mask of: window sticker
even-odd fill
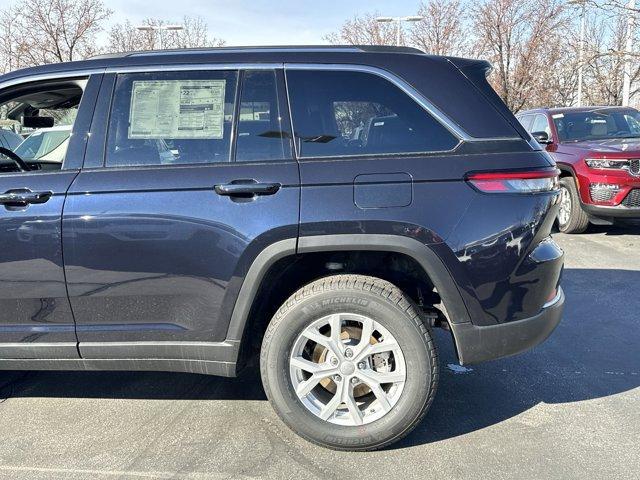
[[[223,139],[224,105],[226,80],[172,80],[162,81],[156,80],[148,81],[133,81],[129,120],[128,139]]]
[[[553,114],[552,117],[554,119],[559,119],[564,117],[564,114],[560,113],[556,114]]]

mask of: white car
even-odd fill
[[[41,162],[62,163],[66,154],[72,127],[68,125],[40,129],[30,134],[14,151],[19,157],[28,162],[35,160]]]

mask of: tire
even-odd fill
[[[434,398],[439,376],[437,353],[430,328],[422,322],[418,309],[410,299],[391,283],[377,278],[359,275],[335,275],[314,281],[294,293],[279,309],[268,326],[261,349],[260,366],[263,385],[268,398],[278,415],[291,429],[304,438],[319,445],[338,450],[362,451],[379,449],[399,440],[409,433],[424,417]],[[325,369],[319,376],[334,368],[334,374],[321,380],[309,393],[299,397],[295,390],[302,391],[315,382],[304,363],[302,368],[297,366],[303,356],[313,361],[319,349],[321,353],[313,369],[320,365]],[[359,380],[373,374],[381,383]],[[324,412],[331,412],[337,403],[338,407],[327,419],[320,418]],[[335,339],[333,333],[340,331],[338,344],[329,344]],[[360,356],[375,349],[381,352],[364,357]],[[322,338],[309,332],[324,332]],[[340,358],[332,356],[335,351],[342,352]],[[304,335],[309,335],[321,343],[317,343]],[[341,404],[337,398],[350,400]],[[351,353],[353,362],[346,357]],[[396,383],[386,383],[387,378]]]
[[[558,228],[560,232],[569,234],[578,233],[583,233],[589,227],[589,220],[588,216],[581,207],[580,199],[576,188],[576,184],[573,177],[564,177],[560,179],[561,199],[561,203],[557,221]],[[563,205],[565,211],[569,214],[567,219],[563,214]],[[569,205],[564,205],[566,200]]]

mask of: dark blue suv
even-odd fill
[[[283,421],[308,440],[333,448],[359,450],[379,448],[403,437],[422,419],[433,399],[438,381],[438,361],[432,328],[449,329],[461,364],[468,364],[515,354],[542,342],[559,323],[564,301],[560,280],[564,255],[550,236],[558,205],[558,172],[553,161],[518,123],[485,80],[489,65],[481,60],[428,56],[414,49],[370,47],[289,47],[285,48],[238,48],[132,53],[21,70],[0,77],[0,111],[30,133],[29,153],[21,156],[6,148],[0,149],[0,360],[0,369],[164,370],[235,376],[252,356],[259,356],[265,392]]]

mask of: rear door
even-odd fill
[[[93,136],[87,151],[85,165],[69,191],[63,222],[66,272],[70,300],[75,315],[81,354],[84,358],[107,358],[122,354],[139,358],[185,358],[200,354],[187,348],[186,341],[197,350],[199,343],[224,341],[229,319],[243,276],[255,256],[269,243],[297,236],[299,201],[299,178],[297,165],[291,154],[290,126],[283,96],[284,79],[280,70],[266,66],[255,71],[229,68],[175,71],[139,71],[108,74],[100,96]]]

